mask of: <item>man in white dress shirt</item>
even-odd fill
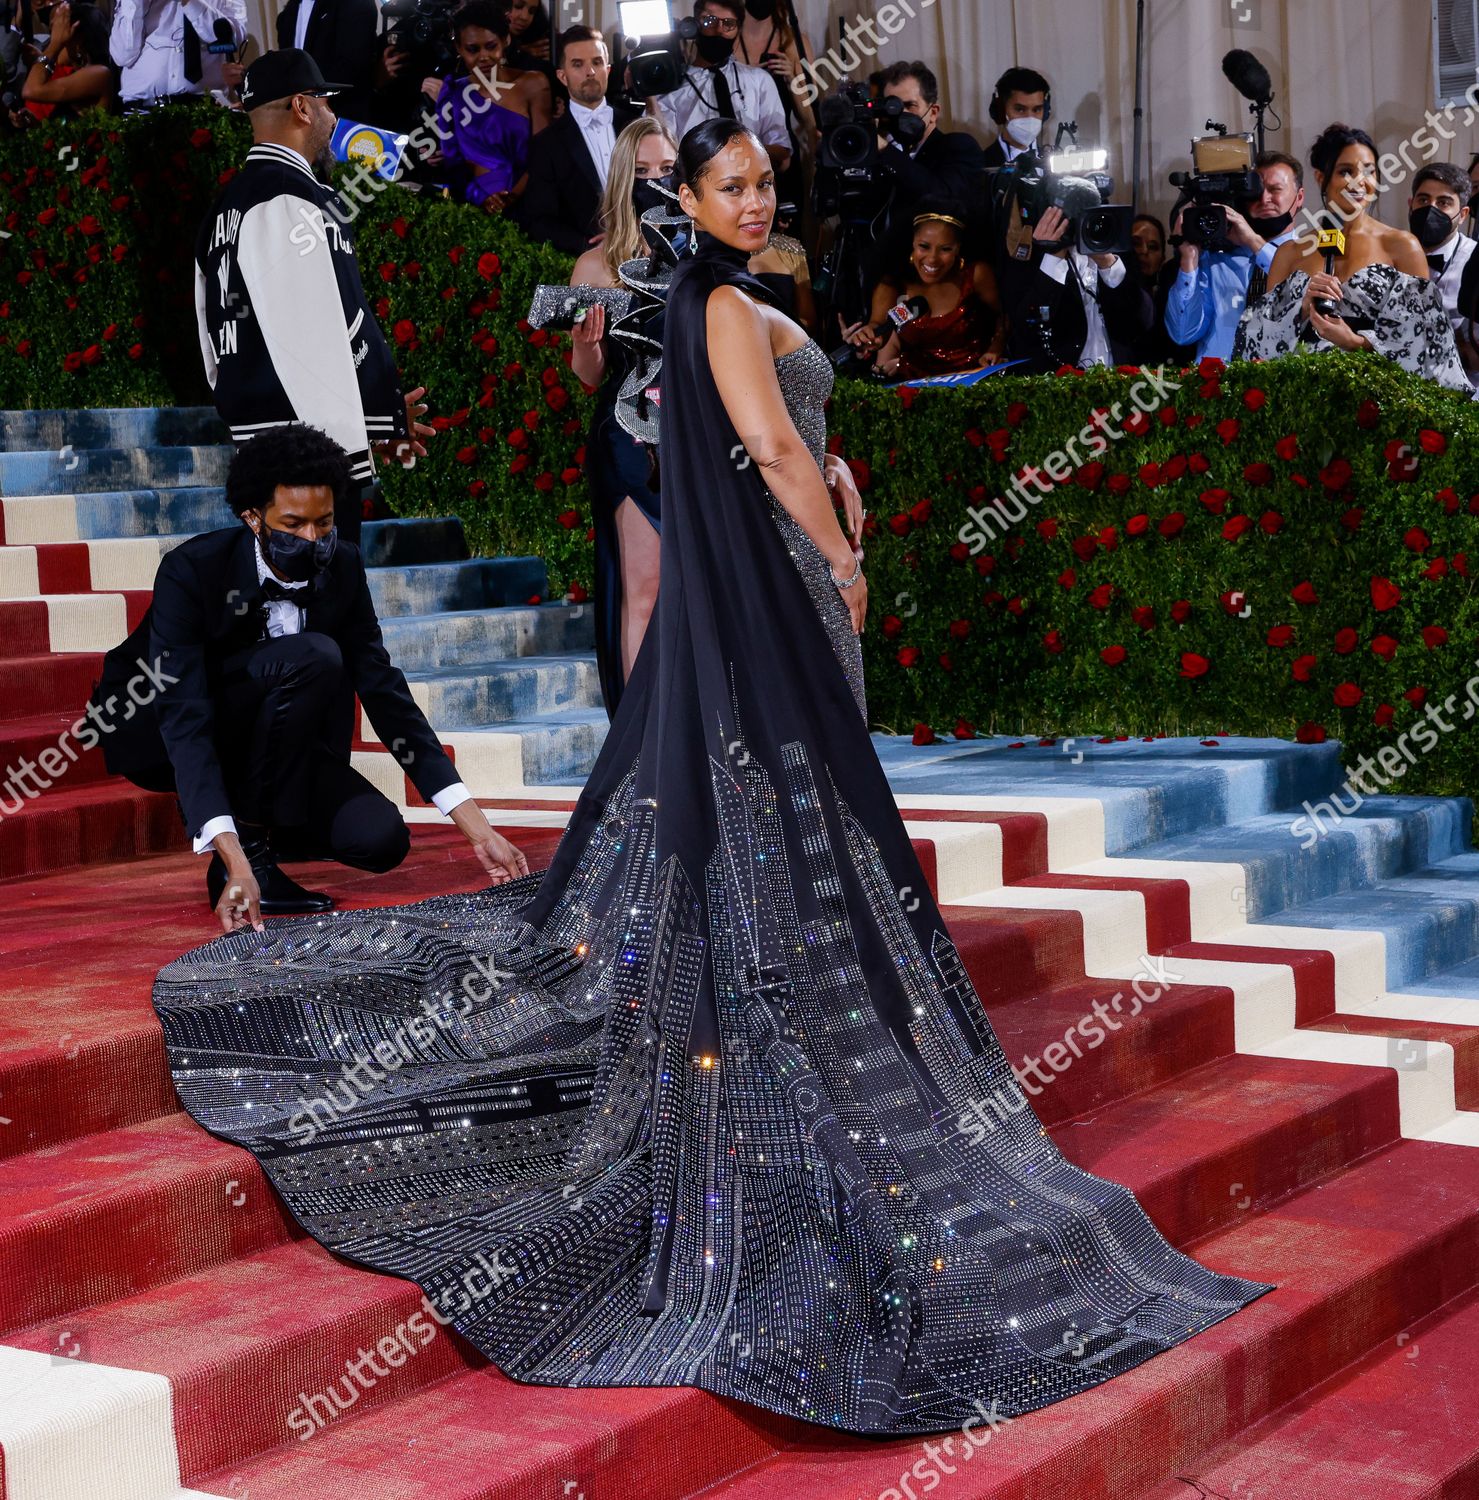
[[[120,98],[126,103],[149,103],[168,96],[198,94],[224,86],[223,61],[230,61],[226,54],[211,54],[208,49],[217,39],[217,22],[227,22],[234,46],[239,47],[247,37],[246,0],[116,0],[108,48],[121,73]]]
[[[1427,258],[1429,279],[1437,288],[1454,331],[1459,353],[1472,384],[1479,386],[1479,343],[1476,339],[1474,321],[1479,311],[1479,261],[1475,241],[1466,231],[1472,218],[1470,178],[1455,163],[1439,162],[1424,167],[1416,174],[1409,206],[1409,227],[1423,246]]]
[[[689,67],[680,88],[649,101],[649,111],[665,121],[677,142],[695,125],[714,118],[734,118],[753,132],[766,149],[777,172],[786,170],[792,155],[782,102],[774,76],[764,68],[734,61],[733,52],[746,12],[743,0],[695,0],[694,18],[699,29],[695,45],[697,63]]]

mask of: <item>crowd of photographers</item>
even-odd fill
[[[578,256],[595,279],[614,279],[613,245],[632,251],[637,213],[661,201],[678,139],[696,122],[723,115],[748,125],[773,159],[778,193],[777,235],[751,268],[785,290],[788,307],[852,371],[891,380],[972,374],[1002,363],[1036,371],[1088,364],[1147,364],[1233,355],[1252,303],[1299,269],[1306,273],[1292,342],[1388,350],[1390,320],[1406,303],[1373,286],[1364,309],[1340,302],[1331,255],[1301,254],[1300,228],[1330,206],[1335,177],[1360,161],[1370,137],[1344,126],[1316,186],[1301,160],[1223,131],[1204,139],[1169,222],[1115,205],[1102,153],[1079,151],[1073,124],[1055,126],[1050,81],[1034,69],[1013,66],[998,81],[990,106],[993,140],[945,128],[936,78],[924,63],[901,61],[819,98],[814,56],[787,0],[696,0],[663,47],[613,62],[601,32],[579,25],[553,35],[544,0],[289,0],[276,19],[276,47],[304,49],[339,91],[330,102],[338,118],[371,126],[400,148],[399,181],[514,218],[531,235]],[[4,117],[18,130],[60,111],[145,108],[205,94],[238,108],[248,36],[243,0],[0,0]],[[1454,359],[1479,382],[1479,275],[1468,200],[1479,182],[1479,156],[1469,169],[1431,160],[1402,189],[1402,210],[1422,252],[1369,233],[1359,193],[1349,271],[1374,259],[1420,279],[1424,261],[1452,330]],[[1425,374],[1445,365],[1447,352],[1423,356]],[[1279,329],[1252,331],[1283,353]]]

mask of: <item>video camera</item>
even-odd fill
[[[382,10],[388,22],[386,33],[387,45],[410,55],[409,75],[419,78],[429,76],[447,77],[454,71],[458,58],[451,32],[451,21],[459,0],[383,0]]]
[[[865,190],[875,179],[880,149],[878,134],[889,135],[908,151],[922,140],[926,126],[921,118],[905,111],[902,100],[893,96],[871,97],[866,83],[847,83],[837,93],[822,100],[819,115],[821,137],[817,162],[817,207],[822,216],[835,212],[842,199]]]
[[[1016,202],[1025,225],[1036,225],[1050,207],[1059,209],[1068,221],[1067,237],[1054,242],[1035,242],[1044,252],[1074,247],[1086,255],[1129,255],[1132,251],[1133,208],[1127,205],[1110,205],[1107,200],[1114,190],[1114,180],[1106,170],[1109,155],[1104,149],[1080,149],[1075,139],[1071,150],[1055,149],[1045,157],[1034,149],[1022,153],[1009,171],[998,172],[994,189],[998,218]],[[1071,121],[1059,128],[1060,143],[1064,132],[1074,135]]]
[[[618,0],[618,26],[627,55],[625,61],[630,80],[623,92],[628,100],[642,102],[652,97],[672,92],[682,85],[688,66],[682,43],[692,40],[698,33],[697,22],[690,16],[674,22],[670,0]]]
[[[1214,133],[1191,141],[1193,171],[1172,173],[1168,181],[1181,192],[1172,212],[1172,223],[1181,211],[1181,239],[1206,250],[1227,250],[1232,244],[1228,236],[1227,208],[1250,202],[1263,192],[1262,182],[1255,168],[1254,138],[1252,134],[1228,134],[1225,125],[1209,120],[1205,128]]]

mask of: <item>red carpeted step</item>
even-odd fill
[[[48,654],[50,650],[49,612],[46,603],[39,599],[8,600],[0,600],[0,658],[9,658]]]
[[[80,731],[74,732],[81,716],[75,711],[55,710],[0,720],[0,767],[15,789],[33,788],[38,784],[26,768],[27,761],[39,766],[41,780],[72,785],[100,781],[107,773],[97,731],[90,723],[84,722]],[[17,771],[22,773],[20,781],[13,780]],[[14,791],[6,789],[4,795],[11,797]],[[48,751],[55,752],[38,761]]]
[[[1399,1020],[1375,1016],[1338,1013],[1315,1022],[1309,1029],[1348,1034],[1399,1037],[1408,1043],[1431,1042],[1445,1044],[1453,1048],[1456,1107],[1462,1110],[1479,1109],[1479,1026]],[[1421,1047],[1402,1048],[1393,1052],[1393,1065],[1416,1067],[1425,1065]]]
[[[72,866],[131,860],[141,855],[179,847],[185,841],[175,800],[170,794],[146,792],[112,777],[102,783],[69,785],[64,781],[0,821],[0,879],[39,874]]]
[[[1129,1500],[1191,1469],[1200,1455],[1260,1420],[1474,1285],[1479,1243],[1479,1151],[1406,1140],[1192,1248],[1199,1259],[1216,1269],[1276,1284],[1274,1291],[1180,1346],[1091,1391],[999,1426],[988,1443],[972,1449],[959,1433],[929,1440],[881,1444],[810,1435],[749,1475],[706,1492],[704,1500],[824,1500],[939,1491],[955,1500]],[[1303,1489],[1199,1490],[1193,1485],[1177,1493],[1269,1496],[1271,1500],[1303,1500]],[[1368,1488],[1355,1497],[1388,1500],[1392,1492]],[[1391,1453],[1380,1426],[1364,1435]],[[1439,1399],[1442,1386],[1423,1377],[1428,1399]]]
[[[194,1481],[210,1493],[250,1495],[250,1500],[500,1500],[602,1500],[678,1500],[773,1458],[783,1441],[801,1436],[801,1425],[690,1389],[572,1389],[520,1385],[487,1366],[452,1377],[397,1401],[382,1412],[350,1412],[306,1441],[293,1441],[257,1459]]]
[[[83,714],[94,683],[102,673],[102,653],[48,653],[0,658],[0,704],[6,717],[20,717],[53,710],[70,712],[74,718]]]
[[[1205,942],[1186,942],[1167,949],[1163,955],[1172,970],[1178,957],[1240,963],[1280,965],[1291,970],[1295,989],[1296,1023],[1302,1027],[1333,1013],[1335,1005],[1335,957],[1329,951],[1295,948],[1261,947]],[[1406,1026],[1401,1022],[1388,1022],[1389,1027]]]
[[[185,1114],[178,1114],[90,1136],[0,1162],[0,1331],[26,1326],[152,1287],[227,1259],[285,1241],[291,1234],[286,1216],[250,1153],[210,1136]]]
[[[1186,882],[1180,880],[1096,875],[1044,874],[1019,882],[1024,885],[1050,889],[1116,891],[1133,892],[1144,897],[1148,952],[1158,953],[1175,944],[1188,941],[1191,935],[1190,889]]]
[[[1001,830],[1003,881],[1008,884],[1027,881],[1046,872],[1048,868],[1047,820],[1043,815],[1028,813],[997,813],[935,808],[925,809],[905,808],[901,810],[906,821],[991,823]]]
[[[1456,1500],[1479,1495],[1479,1432],[1470,1398],[1452,1396],[1474,1387],[1474,1350],[1479,1341],[1479,1292],[1470,1292],[1404,1331],[1317,1390],[1255,1428],[1227,1448],[1188,1467],[1185,1475],[1152,1500],[1185,1500],[1193,1483],[1207,1496],[1298,1496],[1302,1500]]]
[[[91,550],[88,541],[39,543],[35,547],[40,593],[45,594],[70,594],[93,592]]]

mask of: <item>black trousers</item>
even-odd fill
[[[396,867],[410,850],[409,832],[397,807],[349,764],[349,743],[342,738],[346,696],[352,712],[352,692],[338,643],[320,631],[266,638],[228,658],[215,697],[217,749],[236,820],[271,829],[275,849],[282,858],[329,858],[350,866],[381,873]]]

